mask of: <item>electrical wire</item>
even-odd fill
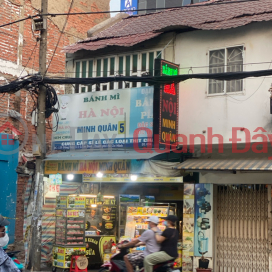
[[[211,66],[208,65],[204,66],[196,66],[186,67],[176,68],[180,70],[191,69],[209,68]],[[272,64],[272,60],[271,62],[260,62],[248,63],[238,64],[242,66],[253,65],[270,64]],[[132,69],[128,70],[132,73],[140,72],[145,73],[148,71],[143,71],[140,69],[134,70]],[[59,71],[58,74],[75,74],[75,72],[69,72],[65,71],[63,72]],[[219,68],[220,67],[229,66],[231,65],[218,65]],[[85,73],[85,72],[84,72],[81,71],[76,73],[81,74]],[[92,70],[92,71],[95,75],[97,71],[96,70]],[[114,71],[115,74],[117,74],[120,72],[118,71]],[[107,74],[111,73],[110,72],[110,70],[107,70]],[[217,67],[217,66],[213,65],[213,67]],[[153,69],[153,73],[154,71],[156,69]],[[87,74],[88,71],[86,71],[86,73]]]
[[[32,65],[32,75],[34,70],[35,59],[36,55],[34,53],[34,57]],[[36,51],[35,52],[36,54]]]
[[[15,21],[1,25],[0,24],[0,28],[11,25],[17,23],[30,19],[31,19],[38,16],[39,15],[34,15],[36,16],[29,16]]]
[[[80,40],[84,40],[84,38],[80,37],[68,32],[64,31],[63,33],[71,36],[76,38]]]
[[[259,90],[267,76],[264,76],[263,80],[262,81],[258,87],[250,96],[245,99],[241,99],[243,100],[235,98],[233,96],[229,95],[230,98],[235,100],[241,102],[247,101],[249,99]],[[269,62],[268,61],[269,65],[268,69],[269,69],[271,68],[272,60]]]
[[[256,92],[257,94],[258,89],[259,90],[263,83],[266,78],[265,76],[262,81],[258,87],[250,96],[245,99],[241,100],[241,99],[234,98],[233,96],[229,95],[229,97],[237,101],[242,102],[246,101],[252,97]]]
[[[72,0],[68,11],[68,16],[67,16],[61,32],[59,36],[59,38],[54,50],[54,51],[48,65],[46,69],[45,74],[45,76],[47,72],[55,55],[57,49],[62,36],[66,27],[68,20],[70,11],[71,11],[74,1],[75,0]]]
[[[272,75],[272,70],[270,69],[268,70],[264,70],[245,72],[246,71],[236,72],[210,73],[191,74],[187,74],[172,76],[147,76],[143,77],[139,76],[119,76],[105,77],[83,78],[70,78],[58,77],[52,78],[46,77],[43,79],[45,83],[50,84],[83,84],[81,85],[98,84],[112,82],[128,81],[129,82],[144,82],[152,85],[161,84],[167,84],[176,83],[190,79],[203,79],[226,80],[234,80],[243,79],[249,77],[261,77],[269,75]],[[1,86],[0,91],[1,93]]]
[[[263,70],[246,72],[227,72],[211,74],[210,73],[202,74],[191,74],[171,76],[144,76],[146,77],[130,76],[99,77],[93,78],[72,78],[54,77],[56,78],[43,77],[39,75],[29,76],[26,78],[17,80],[3,86],[0,86],[0,93],[14,93],[22,89],[26,89],[29,93],[34,103],[34,107],[32,112],[38,108],[38,89],[41,84],[44,84],[46,88],[46,106],[45,117],[48,119],[53,113],[56,120],[56,125],[52,127],[49,119],[47,128],[54,131],[58,129],[59,120],[58,113],[60,107],[56,91],[50,84],[74,84],[91,85],[112,82],[142,82],[157,86],[161,84],[168,84],[181,82],[190,79],[204,79],[227,80],[237,80],[249,77],[259,77],[272,75],[272,68],[267,70]],[[264,80],[263,81],[255,92],[249,97],[246,100],[253,96],[258,91]]]
[[[58,112],[60,108],[60,107],[56,91],[55,90],[51,85],[45,85],[46,87],[46,105],[45,118],[48,119],[52,114],[52,112],[56,120],[56,125],[52,127],[50,123],[50,120],[48,120],[48,124],[47,128],[55,132],[58,130],[59,119]]]
[[[257,2],[261,0],[243,0],[233,1],[229,0],[231,1],[214,2],[210,3],[207,0],[207,3],[197,4],[183,6],[177,7],[158,8],[138,9],[133,10],[133,12],[137,11],[150,11],[155,10],[155,11],[159,10],[163,11],[164,10],[178,9],[185,8],[191,8],[207,6],[222,5],[239,3],[250,2]],[[69,15],[76,15],[93,14],[100,14],[113,13],[126,12],[123,10],[118,10],[114,11],[108,11],[88,12],[84,12],[70,13]],[[46,14],[41,14],[41,16],[54,16],[52,17],[58,16],[62,16],[67,15],[69,14],[65,13],[50,13]]]
[[[82,15],[93,14],[104,14],[113,13],[126,12],[124,11],[118,10],[116,11],[107,11],[87,12],[67,13],[56,13],[38,14],[26,17],[6,24],[0,25],[0,28],[3,27],[11,25],[19,22],[38,17],[49,16],[53,17],[58,16]],[[239,3],[248,2],[252,2],[261,1],[259,0],[241,0],[239,1],[228,1],[216,2],[201,4],[185,5],[187,6],[176,7],[168,8],[170,7],[164,8],[159,8],[139,9],[133,10],[133,12],[137,11],[150,11],[154,10],[156,11],[161,10],[159,11],[175,9],[188,8],[192,8],[202,6],[200,7],[215,5],[222,5]]]
[[[19,79],[25,70],[28,64],[31,59],[35,49],[36,49],[38,42],[37,40],[34,47],[35,48],[33,48],[29,58],[27,62],[19,76]]]
[[[21,89],[25,88],[30,89],[39,84],[43,83],[44,84],[80,84],[84,85],[97,84],[112,82],[120,82],[124,81],[131,82],[142,82],[147,83],[153,85],[164,84],[168,84],[181,82],[190,79],[203,79],[226,80],[235,80],[242,79],[250,77],[260,77],[272,75],[272,68],[267,70],[248,71],[234,72],[212,73],[188,74],[179,75],[171,76],[147,76],[143,77],[139,76],[119,76],[105,77],[83,78],[72,78],[56,77],[52,78],[48,77],[43,77],[39,75],[29,76],[28,78],[17,80],[6,85],[0,87],[0,93],[13,93]]]

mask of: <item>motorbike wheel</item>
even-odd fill
[[[109,269],[104,267],[103,267],[99,269],[98,272],[109,272]]]

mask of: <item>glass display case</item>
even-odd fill
[[[55,245],[60,246],[85,246],[85,209],[71,209],[65,208],[59,209],[59,207],[56,211],[56,215],[55,238]]]

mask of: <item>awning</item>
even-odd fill
[[[56,173],[64,174],[72,172],[75,174],[94,174],[99,171],[105,174],[139,174],[147,176],[181,177],[180,171],[173,168],[179,165],[179,162],[171,162],[159,160],[159,159],[163,154],[159,154],[153,150],[150,150],[154,153],[140,153],[134,150],[118,151],[114,151],[110,152],[105,150],[105,151],[75,152],[64,152],[48,155],[45,160],[45,173],[48,174],[58,174]]]
[[[221,171],[225,170],[232,171],[272,171],[272,160],[264,159],[189,159],[184,162],[180,164],[176,167],[174,167],[174,169],[185,170],[193,170],[197,171],[206,170],[211,170]]]

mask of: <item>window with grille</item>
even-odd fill
[[[243,71],[243,54],[244,50],[243,46],[239,46],[233,47],[209,51],[209,73],[237,72]],[[243,80],[217,81],[219,80],[209,80],[209,94],[218,94],[235,93],[243,91]]]
[[[197,3],[209,1],[210,0],[138,0],[138,9],[142,10],[137,12],[139,13],[137,14],[146,14],[158,11],[160,11],[160,8],[171,8],[184,6]]]
[[[75,77],[78,78],[96,77],[127,76],[139,76],[154,75],[154,58],[157,57],[161,58],[161,51],[148,51],[146,52],[136,53],[123,55],[113,56],[88,60],[76,61],[75,66]],[[123,82],[113,82],[100,84],[90,85],[81,85],[79,84],[75,86],[74,92],[77,93],[101,91],[126,88],[146,86],[146,83],[136,82]]]

